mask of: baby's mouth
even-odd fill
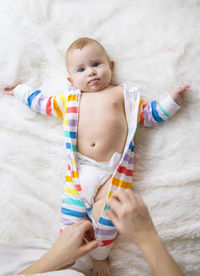
[[[88,82],[90,85],[96,85],[99,81],[101,79],[97,78],[95,78],[91,80]]]

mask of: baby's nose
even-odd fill
[[[96,75],[96,71],[95,68],[91,67],[89,70],[88,74],[89,76],[93,76]]]

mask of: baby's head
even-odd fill
[[[66,62],[67,70],[69,74],[68,80],[72,83],[73,86],[79,89],[83,92],[95,92],[100,91],[106,88],[111,83],[113,68],[114,70],[114,61],[110,60],[105,50],[101,44],[94,39],[86,38],[80,38],[72,43],[68,49],[66,53]]]

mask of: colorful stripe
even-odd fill
[[[104,206],[104,210],[110,210],[112,208],[110,206],[106,205]]]
[[[64,119],[63,122],[64,125],[67,125],[75,127],[77,126],[77,120],[71,119]]]
[[[72,150],[70,151],[76,152],[76,145],[71,145],[71,143],[66,143],[66,148]]]
[[[140,114],[140,124],[143,125],[144,125],[144,115],[142,111]]]
[[[77,132],[69,131],[64,131],[64,136],[67,137],[74,139],[78,138],[77,137]]]
[[[160,109],[167,118],[171,118],[172,117],[168,114],[167,113],[161,105],[162,104],[158,103]]]
[[[151,104],[152,109],[152,113],[153,117],[155,120],[155,121],[159,122],[163,122],[164,121],[159,115],[156,109],[156,101],[153,101]]]
[[[112,180],[112,185],[114,185],[121,188],[127,189],[131,189],[132,187],[132,183],[121,180],[118,179],[113,177]]]
[[[53,100],[53,106],[56,113],[59,118],[63,118],[63,116],[62,112],[59,107],[57,103],[55,98],[57,97],[54,97]]]
[[[79,195],[76,189],[65,187],[64,189],[64,193],[69,194],[70,194],[78,196]]]
[[[28,97],[27,102],[28,107],[31,108],[31,105],[35,97],[40,93],[41,93],[41,90],[37,90],[35,91]]]
[[[144,120],[145,120],[143,111],[147,105],[144,100],[141,99],[140,102],[139,106],[140,116],[140,124],[144,125]]]
[[[133,176],[133,170],[130,170],[123,166],[119,165],[117,169],[117,172],[120,173],[125,174],[127,176]]]
[[[73,205],[81,207],[85,207],[84,203],[80,200],[76,200],[68,197],[69,198],[62,198],[63,203],[71,205]]]
[[[113,192],[110,190],[108,194],[108,198],[110,198],[111,197]]]
[[[66,215],[72,216],[80,218],[83,218],[87,216],[87,212],[80,212],[69,209],[63,208],[62,206],[61,211],[62,213]]]
[[[115,229],[108,229],[110,230],[104,229],[97,229],[99,228],[95,229],[95,234],[100,235],[113,235],[117,233],[117,230]]]
[[[52,112],[51,103],[52,95],[48,100],[46,106],[46,113],[48,116],[52,116]]]
[[[75,222],[71,220],[66,218],[62,218],[62,223],[65,225],[71,225],[75,223]],[[62,232],[62,229],[61,230]]]
[[[134,162],[134,157],[130,157],[129,154],[125,154],[124,158],[123,156],[123,161],[127,161],[129,165],[130,164],[133,164]]]
[[[114,227],[114,226],[111,220],[105,219],[102,217],[100,217],[98,221],[98,223],[102,224],[103,225]]]
[[[142,99],[140,99],[139,108],[139,112],[141,110],[141,106],[146,102]]]
[[[68,182],[73,183],[73,180],[71,176],[65,175],[65,181]]]
[[[78,112],[78,108],[76,107],[68,107],[67,109],[66,107],[66,112],[69,113],[77,113]]]
[[[92,211],[92,207],[88,207],[90,208],[86,208],[86,209],[88,213]]]
[[[132,144],[132,140],[130,144],[129,145],[129,149],[132,151],[130,152],[134,152],[134,145]]]
[[[113,243],[116,239],[117,238],[115,238],[111,240],[107,240],[101,241],[103,244],[103,246],[107,246]]]
[[[81,185],[79,184],[80,185],[75,185],[76,190],[78,191],[82,191]]]
[[[36,111],[39,112],[41,111],[41,107],[43,102],[45,99],[45,97],[41,95],[38,100],[35,107]]]
[[[78,178],[78,172],[77,171],[73,171],[72,174],[73,179],[74,178]]]
[[[69,103],[71,101],[77,101],[77,96],[75,95],[69,95],[68,98]]]
[[[60,98],[64,108],[66,108],[67,104],[66,98],[64,94],[65,93],[63,93],[59,95]]]

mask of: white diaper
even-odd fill
[[[122,155],[117,152],[115,152],[109,162],[98,162],[93,159],[92,159],[77,152],[78,162],[78,171],[80,184],[82,188],[85,197],[88,202],[91,206],[94,204],[94,198],[96,194],[99,187],[104,184],[107,180],[114,172],[121,159]]]

